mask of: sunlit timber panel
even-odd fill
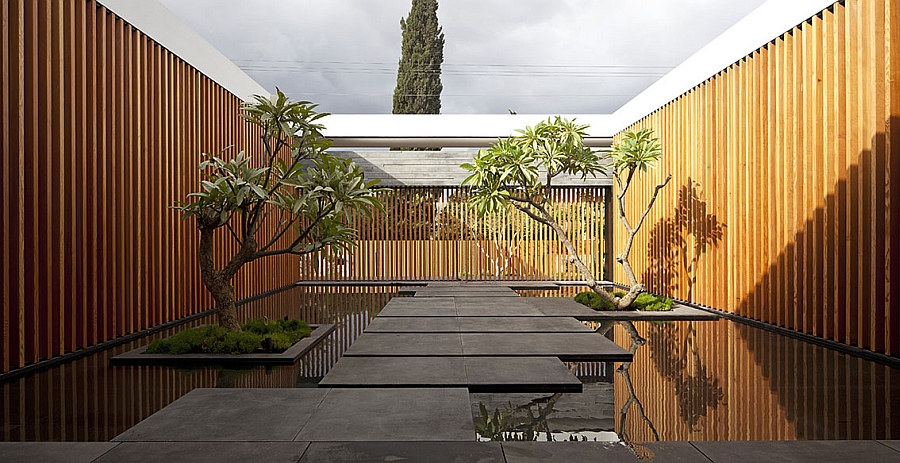
[[[634,362],[629,365],[627,377],[634,389],[634,397],[643,407],[646,420],[641,417],[637,402],[628,407],[624,428],[619,420],[621,412],[631,396],[620,363],[615,374],[616,431],[634,442],[651,442],[656,440],[653,429],[662,441],[868,439],[890,439],[897,435],[900,420],[892,386],[900,377],[896,369],[745,325],[722,320],[718,322],[673,322],[661,324],[635,323],[637,331],[647,342],[636,349]],[[620,325],[613,328],[615,342],[626,348],[631,346],[631,335]],[[822,383],[838,387],[822,388]],[[722,346],[721,339],[728,339],[728,343]]]
[[[567,260],[567,255],[554,232],[515,209],[479,217],[469,204],[470,190],[462,188],[438,187],[392,187],[379,196],[385,207],[385,212],[377,212],[370,218],[359,215],[352,223],[359,232],[359,245],[343,255],[335,253],[303,258],[301,274],[303,280],[484,280],[520,280],[524,279],[579,280],[584,279]],[[603,196],[605,189],[601,187],[560,187],[552,189],[549,209],[559,223],[571,233],[569,237],[582,259],[598,279],[603,275]]]
[[[900,262],[893,251],[900,249],[900,227],[897,222],[900,189],[896,185],[900,167],[900,0],[874,1],[850,0],[838,3],[802,23],[636,123],[630,128],[653,127],[661,139],[664,155],[659,168],[641,176],[640,183],[629,191],[628,215],[635,221],[648,201],[653,186],[669,173],[674,179],[660,194],[632,251],[632,263],[643,282],[653,290],[751,318],[894,356],[900,355],[900,295],[897,290]],[[618,249],[627,235],[616,225],[614,239]],[[617,268],[616,279],[624,282],[624,274]]]
[[[196,258],[198,237],[193,221],[182,222],[171,206],[198,187],[200,152],[216,152],[230,145],[257,155],[261,152],[260,136],[238,117],[239,99],[94,1],[14,0],[2,2],[0,117],[2,144],[0,195],[0,263],[0,317],[0,371],[5,371],[204,310],[213,304],[200,281]],[[285,260],[273,259],[246,267],[235,279],[238,298],[275,288],[298,279],[299,269]],[[232,250],[223,245],[216,259],[223,261]]]

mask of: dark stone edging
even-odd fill
[[[827,339],[790,329],[719,310],[711,307],[682,300],[666,295],[679,304],[713,313],[730,320],[809,343],[837,351],[880,364],[900,369],[900,358]],[[584,286],[584,282],[572,281],[556,281],[563,286]],[[626,285],[608,281],[602,281],[601,284],[628,289]]]
[[[302,339],[283,353],[267,353],[234,355],[228,354],[185,354],[181,355],[161,354],[144,354],[148,345],[140,347],[114,357],[109,360],[110,365],[116,366],[151,365],[180,366],[232,366],[255,365],[293,365],[302,356],[335,330],[335,324],[324,324],[320,325],[310,325],[313,329],[310,336]]]

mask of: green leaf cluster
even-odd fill
[[[322,135],[323,126],[317,122],[327,114],[315,112],[316,105],[305,101],[291,101],[281,90],[271,97],[255,96],[253,101],[243,104],[241,117],[261,129],[265,153],[262,159],[255,159],[241,151],[232,156],[226,156],[227,148],[215,155],[207,154],[198,166],[201,172],[201,189],[176,206],[184,219],[196,217],[199,229],[227,228],[232,237],[242,246],[252,242],[252,249],[241,258],[251,260],[269,255],[289,253],[302,254],[317,252],[329,246],[344,250],[355,243],[356,231],[346,225],[353,214],[370,215],[372,210],[383,208],[377,197],[376,181],[365,182],[361,168],[349,160],[327,154],[332,143]],[[264,228],[268,236],[256,236]],[[244,262],[235,262],[237,268]]]
[[[619,143],[615,144],[610,152],[616,174],[629,170],[638,170],[644,173],[657,162],[662,154],[661,146],[658,138],[654,137],[652,128],[646,128],[635,131],[628,131],[624,133]]]
[[[586,177],[603,173],[605,168],[601,153],[585,146],[583,141],[588,126],[578,124],[574,121],[557,116],[517,131],[517,134],[505,139],[500,139],[489,148],[480,150],[472,163],[465,163],[460,166],[471,173],[462,183],[475,187],[472,201],[480,215],[508,207],[511,203],[544,205],[553,177],[564,173]]]
[[[234,332],[218,325],[210,325],[184,330],[168,338],[155,340],[150,344],[145,352],[149,354],[178,354],[197,353],[230,354],[246,354],[260,352],[283,352],[300,340],[310,335],[312,329],[305,322],[295,319],[270,321],[263,318],[249,321],[241,326],[242,331]]]

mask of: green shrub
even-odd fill
[[[657,296],[645,292],[638,295],[632,305],[636,310],[647,311],[668,311],[672,309],[673,303],[671,299],[661,296]]]
[[[221,353],[234,354],[244,354],[258,352],[283,352],[300,340],[310,335],[311,329],[307,323],[296,319],[288,320],[277,320],[253,319],[241,325],[242,332],[233,332],[217,325],[210,325],[185,330],[165,339],[156,340],[150,343],[145,353],[151,354]]]
[[[642,311],[667,311],[672,309],[673,303],[671,299],[644,292],[638,295],[631,305],[631,308]],[[615,310],[615,306],[590,290],[576,294],[575,301],[596,310]],[[616,291],[611,294],[617,297],[622,297],[626,295],[626,292]]]

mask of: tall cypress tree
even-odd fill
[[[402,32],[402,51],[398,70],[397,83],[393,96],[393,114],[439,114],[441,107],[440,95],[442,91],[441,74],[441,67],[443,60],[444,35],[438,22],[437,14],[438,4],[437,0],[412,0],[411,9],[407,18],[400,21]]]

